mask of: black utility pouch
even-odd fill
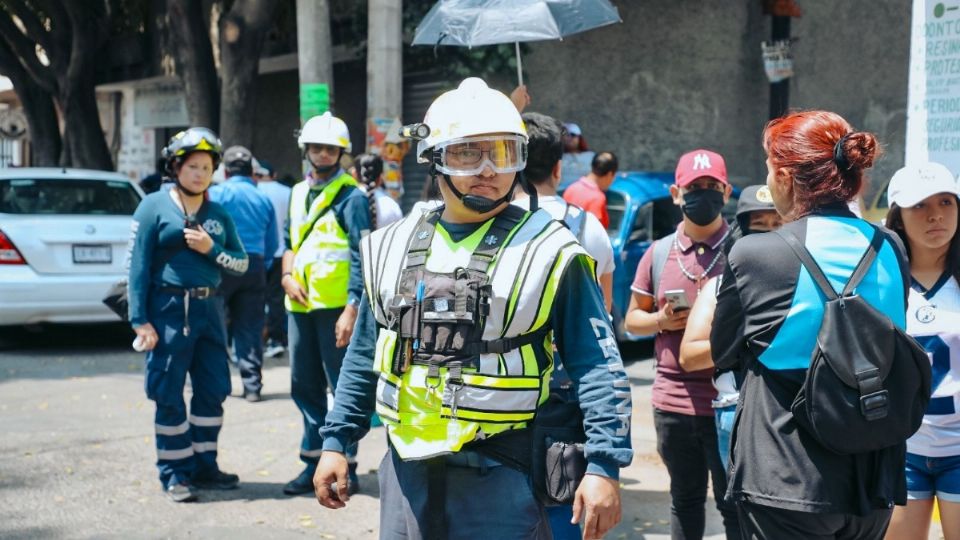
[[[545,459],[546,475],[545,496],[560,505],[572,504],[578,487],[586,472],[587,463],[585,458],[584,447],[583,443],[553,442],[548,439]]]
[[[583,426],[583,416],[577,401],[566,399],[557,393],[552,393],[547,401],[541,406],[533,423],[532,459],[531,476],[535,494],[545,506],[558,506],[572,504],[576,490],[586,471],[586,463],[583,444],[586,439]]]

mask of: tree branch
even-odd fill
[[[51,45],[49,33],[42,23],[39,15],[36,10],[29,7],[21,0],[5,0],[4,2],[8,11],[19,19],[26,29],[26,34],[32,38],[49,54]]]
[[[22,66],[39,85],[49,92],[54,93],[56,89],[56,81],[50,69],[42,64],[36,54],[36,43],[26,36],[14,23],[9,12],[0,13],[0,35],[15,55]]]

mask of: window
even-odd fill
[[[670,198],[661,198],[647,203],[638,210],[628,241],[633,242],[650,241],[661,238],[675,231],[677,225],[682,219],[681,211]]]
[[[72,179],[1,179],[0,184],[0,213],[17,214],[116,215],[132,215],[140,201],[140,197],[131,184],[123,181]]]
[[[609,225],[607,229],[608,236],[612,238],[617,236],[625,213],[625,197],[620,193],[612,190],[606,191],[607,203],[607,208],[609,219]]]

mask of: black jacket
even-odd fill
[[[802,512],[861,514],[905,503],[906,491],[904,468],[905,444],[876,452],[849,456],[835,454],[815,442],[796,423],[789,409],[804,380],[822,315],[814,307],[823,300],[820,292],[808,286],[809,276],[787,244],[774,233],[750,235],[739,241],[731,251],[718,299],[711,336],[713,355],[718,368],[731,368],[744,361],[745,374],[734,427],[727,497],[736,500]],[[868,242],[868,226],[844,209],[830,209],[819,214],[826,219],[802,219],[784,226],[804,242],[829,278],[845,282]],[[886,242],[874,264],[879,269],[862,282],[857,291],[897,322],[904,324],[910,273],[899,238],[888,231]]]

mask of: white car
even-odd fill
[[[136,183],[118,173],[76,169],[36,168],[0,169],[0,325],[19,325],[41,323],[76,323],[120,321],[103,303],[102,299],[111,285],[126,276],[126,258],[133,214],[144,194]]]

